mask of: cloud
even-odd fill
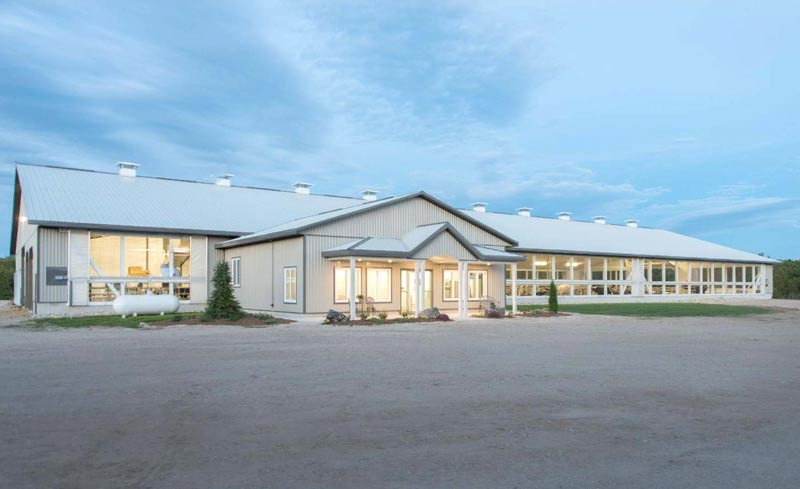
[[[679,231],[709,233],[732,230],[788,227],[800,230],[800,199],[792,198],[755,195],[764,186],[750,184],[723,185],[707,196],[695,199],[683,199],[677,202],[655,204],[646,209],[646,213],[656,219],[662,227]]]

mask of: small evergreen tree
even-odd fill
[[[229,266],[227,262],[222,261],[216,264],[214,269],[213,282],[214,289],[208,302],[204,317],[208,320],[221,319],[234,321],[242,318],[244,314],[240,304],[234,295],[231,283],[231,276]]]
[[[558,298],[557,289],[555,283],[551,279],[551,283],[549,287],[549,310],[554,313],[558,313]]]

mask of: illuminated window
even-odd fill
[[[336,267],[335,270],[335,298],[334,296],[335,303],[345,303],[349,302],[350,280],[350,271],[349,267]],[[362,279],[361,268],[355,268],[355,295],[357,296],[362,295]]]
[[[459,279],[458,270],[443,270],[443,284],[444,288],[443,299],[446,301],[451,301],[458,300],[459,296]]]
[[[231,271],[231,284],[235,287],[240,287],[240,273],[241,269],[240,264],[240,258],[236,257],[231,259],[230,267]]]
[[[367,268],[367,296],[373,299],[375,303],[386,302],[391,302],[391,268]]]
[[[286,267],[284,270],[284,303],[297,303],[297,267]]]

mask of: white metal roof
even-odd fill
[[[290,191],[231,186],[227,187],[216,184],[140,176],[130,177],[105,172],[19,164],[17,168],[28,221],[35,224],[100,228],[184,231],[215,235],[238,236],[274,226],[292,219],[363,204],[363,199],[320,195],[305,195]]]
[[[418,226],[399,238],[383,238],[369,237],[353,241],[324,250],[322,255],[330,258],[352,256],[399,258],[411,258],[421,249],[440,234],[448,232],[459,242],[477,259],[484,261],[493,261],[512,262],[523,261],[524,257],[518,254],[475,245],[471,243],[449,223],[437,223]]]
[[[600,255],[709,260],[767,263],[777,263],[775,260],[665,230],[577,221],[572,221],[489,212],[480,212],[464,210],[466,214],[501,232],[517,240],[519,244],[513,250]]]

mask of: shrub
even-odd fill
[[[773,277],[773,297],[783,299],[800,299],[800,260],[787,260],[774,266]]]
[[[388,317],[388,316],[387,312],[383,311],[382,311],[378,313],[378,318],[381,320],[385,321]]]
[[[558,298],[557,289],[555,283],[551,280],[549,288],[549,296],[548,307],[551,312],[556,313],[558,312],[559,305],[558,304]]]
[[[230,271],[228,264],[224,261],[216,264],[212,281],[214,288],[210,298],[203,318],[207,321],[221,319],[235,321],[240,319],[245,315],[240,304],[233,294]]]
[[[402,310],[400,313],[401,317],[403,318],[407,318],[410,316],[410,312],[407,310]]]

